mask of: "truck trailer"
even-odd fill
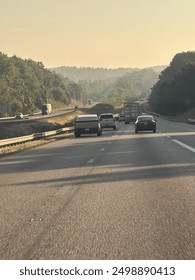
[[[137,101],[128,101],[124,103],[124,112],[125,124],[127,124],[131,122],[135,122],[137,118],[137,117],[140,113],[139,102]]]

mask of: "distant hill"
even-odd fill
[[[145,68],[147,69],[151,69],[158,73],[161,73],[166,67],[167,69],[167,65],[164,65],[160,66],[156,66]]]
[[[132,72],[133,73],[128,73],[121,77],[117,79],[112,89],[108,92],[107,97],[107,102],[109,102],[109,104],[115,104],[119,105],[119,104],[124,102],[126,99],[131,100],[139,100],[142,98],[146,98],[150,95],[151,91],[151,87],[157,82],[159,77],[159,73],[158,73],[151,68],[146,68],[141,70]]]
[[[110,78],[118,78],[123,76],[128,73],[132,73],[132,72],[141,70],[143,69],[135,68],[119,68],[115,69],[101,68],[81,67],[80,67],[61,66],[61,67],[50,68],[50,70],[55,72],[56,73],[61,75],[66,78],[68,78],[73,81],[76,82],[83,80],[92,81],[100,80],[104,80]],[[153,69],[155,72],[160,73],[167,66],[156,66],[152,67],[149,67],[145,69]]]

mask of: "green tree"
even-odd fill
[[[170,115],[177,115],[183,113],[189,109],[195,106],[195,70],[195,52],[188,52],[186,53],[177,54],[173,59],[169,67],[163,71],[159,78],[159,81],[153,86],[150,98],[149,103],[153,110],[161,114]]]

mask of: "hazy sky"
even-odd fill
[[[41,61],[47,67],[54,67],[67,65],[72,66],[83,66],[112,68],[125,67],[145,67],[159,65],[168,65],[176,53],[184,51],[195,51],[195,0],[77,0],[0,0],[0,51],[9,56],[16,55],[23,58],[30,58],[36,61]]]

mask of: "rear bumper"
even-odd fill
[[[101,125],[101,128],[112,128],[116,127],[116,125]]]
[[[75,133],[82,134],[96,134],[100,131],[102,131],[97,128],[77,128],[79,129],[75,129]]]
[[[156,129],[156,126],[154,125],[137,125],[139,126],[135,126],[136,130],[143,131],[148,131],[152,130],[152,131]]]
[[[100,122],[101,128],[112,128],[116,127],[116,123],[112,122],[102,122],[101,124]]]

